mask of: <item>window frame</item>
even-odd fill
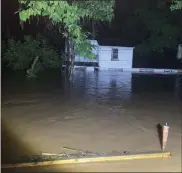
[[[118,48],[113,48],[112,51],[111,57],[111,61],[119,61],[119,52]],[[116,52],[113,51],[116,51],[117,49],[117,58],[114,58],[115,55],[116,57]]]

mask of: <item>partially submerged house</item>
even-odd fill
[[[90,40],[91,44],[96,46],[94,50],[93,48],[93,52],[96,54],[96,58],[93,60],[90,59],[86,57],[80,57],[78,54],[75,58],[75,68],[79,66],[83,66],[87,67],[88,66],[97,67],[101,70],[115,70],[130,69],[132,68],[133,54],[134,47],[127,47],[117,46],[112,44],[108,45],[105,42],[104,46],[102,43],[100,44],[95,40]]]

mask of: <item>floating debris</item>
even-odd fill
[[[46,161],[52,161],[59,160],[72,159],[85,158],[102,157],[112,156],[123,155],[127,155],[130,153],[126,151],[122,152],[117,151],[113,151],[109,153],[101,153],[95,152],[83,151],[85,152],[81,151],[83,152],[71,153],[73,154],[64,153],[56,154],[46,153],[42,153],[42,155],[27,156],[21,157],[21,161],[20,159],[19,163],[26,162],[34,162],[34,163]]]

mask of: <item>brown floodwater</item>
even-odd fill
[[[2,84],[2,100],[1,104],[2,110],[2,163],[15,163],[24,156],[45,153],[51,153],[72,152],[63,148],[66,147],[74,148],[96,152],[124,151],[135,152],[161,151],[156,125],[168,122],[170,126],[169,138],[166,150],[172,151],[173,156],[171,159],[146,161],[131,161],[119,163],[112,163],[72,165],[66,167],[60,166],[50,167],[43,170],[48,171],[52,170],[57,171],[82,171],[86,172],[91,171],[164,171],[181,171],[181,138],[182,100],[182,75],[137,74],[128,72],[114,72],[110,71],[96,72],[90,72],[76,71],[72,82],[65,82],[65,79],[58,73],[47,73],[38,80],[29,80],[18,74],[3,77]]]

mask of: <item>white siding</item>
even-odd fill
[[[132,68],[133,52],[133,48],[121,47],[105,46],[100,46],[99,51],[99,65],[101,69],[104,68],[116,68],[114,69],[123,68]],[[111,60],[112,56],[112,50],[113,48],[118,49],[118,59],[120,60],[114,61]]]

